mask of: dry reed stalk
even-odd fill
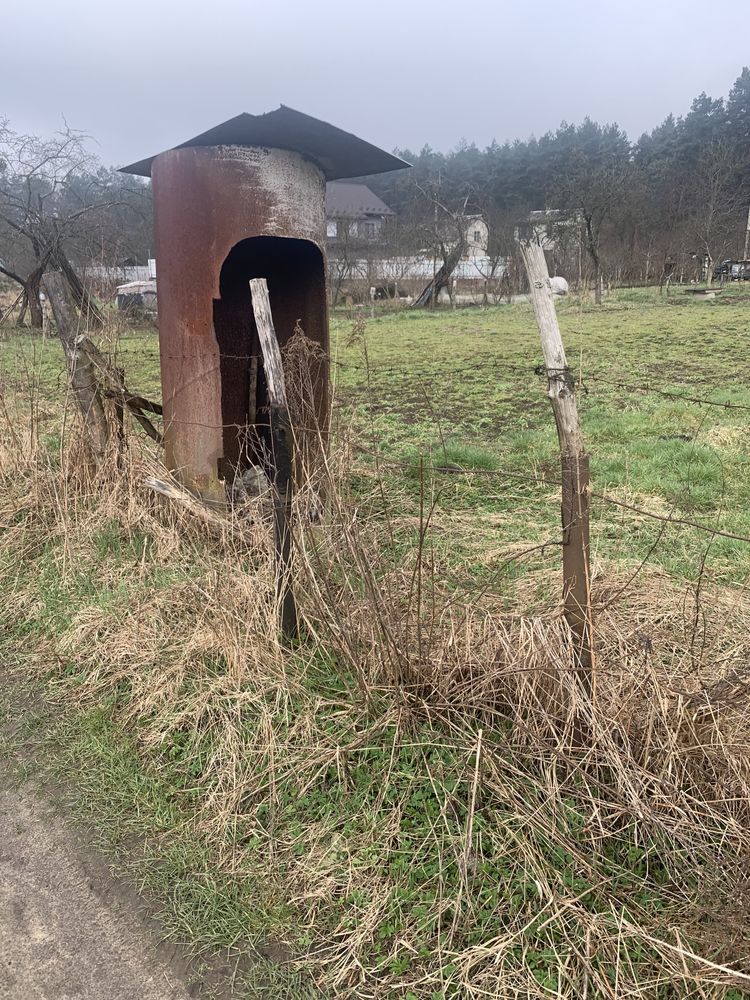
[[[746,859],[750,850],[750,718],[744,672],[750,651],[750,598],[744,590],[704,582],[699,594],[652,570],[602,565],[591,586],[598,613],[599,668],[596,704],[576,684],[569,635],[559,605],[527,615],[522,585],[518,609],[495,613],[449,591],[429,553],[426,523],[399,524],[383,487],[373,483],[374,514],[348,490],[348,450],[320,449],[307,490],[325,497],[323,520],[311,525],[305,503],[297,503],[293,566],[307,638],[291,656],[279,645],[269,530],[261,516],[251,531],[229,512],[197,519],[184,497],[165,505],[142,485],[146,477],[165,479],[150,445],[131,438],[123,464],[109,463],[93,477],[82,471],[73,436],[55,466],[40,448],[0,466],[0,551],[6,595],[0,622],[10,629],[50,614],[36,574],[23,565],[52,567],[55,588],[75,599],[32,650],[17,652],[28,670],[48,676],[52,662],[76,665],[74,685],[63,670],[52,681],[53,695],[72,708],[116,698],[118,724],[128,728],[149,766],[172,768],[165,749],[178,741],[200,794],[189,804],[191,824],[213,849],[217,867],[237,880],[264,879],[282,890],[303,925],[315,928],[353,891],[365,893],[353,924],[342,918],[303,960],[331,996],[391,997],[404,983],[388,962],[428,940],[431,953],[408,988],[419,997],[450,988],[467,997],[722,997],[730,987],[746,989],[750,925],[736,905],[747,891]],[[436,862],[426,909],[386,949],[386,962],[373,962],[373,943],[389,917],[394,885],[386,867],[397,859],[410,790],[424,787],[442,805],[410,851]],[[292,837],[284,824],[285,801],[337,788],[345,801],[354,796],[357,761],[386,744],[388,764],[353,840],[332,815],[323,815]],[[502,914],[501,931],[472,944],[466,930],[480,920],[481,858],[504,858],[506,885],[528,887],[529,900]],[[546,948],[557,973],[556,994],[534,976],[536,953]],[[95,553],[114,525],[119,543],[135,546],[129,558],[101,558]],[[625,841],[646,861],[630,874],[607,859]],[[557,852],[586,887],[566,886],[550,858]],[[651,867],[670,873],[659,890],[664,916],[647,903],[655,888]],[[337,688],[315,681],[322,656],[336,665]],[[76,590],[82,569],[96,563],[98,590]],[[455,775],[430,755],[447,749],[465,763]],[[416,752],[420,764],[404,786],[402,754]],[[412,532],[412,546],[384,546],[391,533]],[[704,624],[700,645],[692,642],[697,601]],[[102,602],[97,595],[121,588],[127,601]],[[542,571],[525,579],[529,594],[546,578]],[[581,718],[590,740],[582,747],[575,737]],[[0,428],[0,448],[15,448],[7,429]],[[168,587],[154,583],[158,569],[172,574]]]

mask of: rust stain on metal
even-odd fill
[[[189,488],[218,500],[225,497],[224,480],[263,455],[262,416],[267,405],[266,388],[248,283],[253,278],[266,278],[276,332],[281,346],[291,337],[298,319],[306,335],[328,353],[328,331],[325,253],[325,179],[400,169],[409,164],[329,124],[283,106],[265,115],[239,115],[168,151],[126,167],[124,171],[152,177],[153,188],[162,386],[167,463]],[[328,365],[320,363],[314,373],[315,410],[324,421],[327,415]]]
[[[249,418],[248,401],[254,325],[247,281],[253,277],[267,277],[280,343],[289,338],[299,317],[307,335],[328,351],[325,251],[325,180],[319,168],[296,152],[238,147],[195,147],[168,151],[155,158],[152,169],[158,278],[160,345],[167,463],[187,484],[192,483],[204,494],[223,498],[224,488],[219,480],[223,458],[235,467],[239,459],[242,430]],[[321,413],[327,396],[327,371],[322,371],[316,388]]]

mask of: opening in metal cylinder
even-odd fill
[[[213,302],[213,325],[220,356],[221,402],[224,453],[218,471],[219,477],[229,483],[242,468],[261,462],[268,429],[266,389],[261,352],[248,283],[251,278],[266,278],[275,328],[282,350],[292,336],[298,320],[306,336],[328,351],[324,261],[320,249],[309,240],[281,237],[258,236],[242,240],[233,247],[223,262],[220,274],[220,297]],[[314,386],[316,411],[323,417],[327,402],[326,374],[321,373]]]

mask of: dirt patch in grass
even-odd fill
[[[127,1000],[136,995],[144,1000],[181,1000],[200,995],[201,981],[189,982],[188,964],[175,947],[158,946],[157,927],[147,925],[141,917],[143,902],[110,876],[100,858],[87,849],[44,800],[27,786],[0,788],[0,834],[2,838],[0,890],[0,988],[7,997],[37,997],[41,1000],[57,1000],[73,993],[86,1000],[98,1000],[105,995],[112,1000]]]

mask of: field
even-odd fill
[[[158,501],[141,484],[158,466],[158,453],[134,430],[126,463],[92,479],[82,466],[77,424],[67,406],[60,344],[15,333],[0,343],[0,565],[2,649],[13,684],[4,688],[2,752],[16,765],[62,783],[73,811],[95,825],[124,873],[158,901],[168,933],[229,956],[239,996],[402,998],[482,997],[741,998],[750,995],[748,885],[750,744],[746,676],[750,639],[750,478],[747,467],[750,390],[740,361],[750,329],[750,298],[731,288],[711,302],[649,290],[619,291],[599,309],[572,296],[557,309],[571,367],[575,370],[593,483],[592,544],[598,654],[596,699],[587,700],[574,682],[560,609],[559,458],[534,321],[528,304],[430,313],[337,314],[332,320],[333,438],[327,513],[320,527],[299,529],[296,574],[306,636],[288,651],[274,632],[267,531],[256,526],[251,540],[228,519],[219,529]],[[116,330],[103,338],[137,392],[159,398],[158,349],[154,330]]]

